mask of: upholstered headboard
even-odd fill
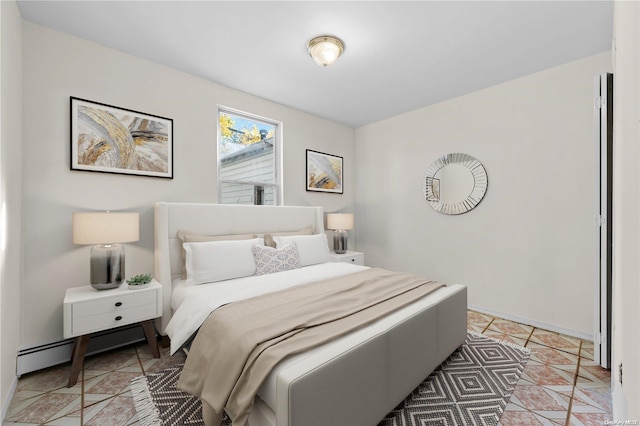
[[[171,305],[172,281],[181,274],[182,266],[180,241],[177,236],[177,231],[184,230],[194,234],[213,235],[222,235],[292,231],[312,226],[315,234],[324,233],[323,209],[319,207],[278,206],[227,205],[221,204],[177,203],[158,202],[155,206],[154,239],[154,276],[163,287],[163,314],[161,324],[157,324],[162,335],[172,315]]]

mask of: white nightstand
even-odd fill
[[[334,252],[330,252],[330,257],[332,262],[342,262],[351,263],[359,265],[364,266],[364,254],[359,252],[352,251],[348,251],[343,254],[338,254]]]
[[[154,357],[159,359],[160,355],[153,324],[151,320],[162,315],[162,286],[154,279],[150,286],[144,289],[128,290],[128,284],[123,283],[119,288],[99,291],[90,286],[77,287],[66,289],[63,308],[64,330],[64,338],[76,338],[74,348],[68,387],[72,387],[76,382],[83,363],[88,344],[92,333],[135,323],[141,323],[146,338],[151,348]]]

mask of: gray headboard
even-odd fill
[[[281,206],[266,206],[157,202],[155,208],[154,237],[154,277],[163,287],[163,314],[161,323],[158,327],[162,335],[172,315],[171,305],[172,279],[182,274],[181,248],[177,235],[177,230],[185,230],[195,234],[214,235],[224,235],[254,233],[259,234],[282,231],[293,231],[312,225],[316,234],[324,232],[323,207]]]

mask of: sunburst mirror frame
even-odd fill
[[[441,213],[451,215],[456,215],[465,213],[471,210],[477,206],[483,198],[486,193],[488,186],[488,179],[486,171],[481,162],[472,156],[462,153],[451,153],[443,156],[434,161],[427,169],[424,181],[424,196],[426,200],[434,210]],[[439,195],[439,181],[436,177],[438,171],[447,166],[452,164],[461,165],[468,169],[472,174],[474,181],[473,189],[466,199],[455,202],[448,202],[442,201]]]

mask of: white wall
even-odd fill
[[[216,131],[217,103],[283,122],[284,184],[284,203],[290,205],[321,205],[328,211],[354,209],[354,130],[254,96],[234,90],[107,48],[27,22],[23,24],[24,63],[24,191],[23,219],[24,275],[22,292],[21,347],[28,347],[62,339],[62,304],[65,288],[87,284],[89,269],[89,247],[73,245],[71,241],[71,212],[78,210],[138,210],[141,214],[141,240],[137,243],[127,245],[127,275],[153,271],[153,203],[159,201],[217,202],[216,163]],[[69,96],[74,96],[174,119],[174,180],[73,171],[69,171]],[[345,161],[345,195],[309,193],[305,192],[305,152],[307,148],[343,156]]]
[[[20,317],[21,245],[22,157],[21,153],[22,125],[22,35],[21,30],[22,22],[15,1],[1,1],[0,6],[0,91],[1,95],[0,118],[0,297],[1,318],[0,323],[1,346],[0,355],[0,403],[3,419],[6,412],[16,378],[16,359],[19,343],[19,329],[15,320]]]
[[[613,289],[614,297],[613,322],[612,381],[613,413],[616,420],[640,420],[640,334],[639,330],[640,322],[640,174],[638,168],[640,161],[640,151],[638,144],[640,137],[640,27],[640,4],[636,2],[623,2],[617,1],[614,8],[614,148],[614,204]],[[618,365],[623,364],[623,384],[619,382]]]
[[[392,269],[409,271],[449,283],[465,283],[468,287],[469,303],[489,311],[542,324],[552,325],[554,329],[585,337],[592,337],[595,250],[594,217],[596,170],[594,138],[593,76],[611,70],[611,52],[605,52],[438,104],[356,129],[357,180],[358,184],[356,226],[358,250],[366,253],[367,263]],[[423,198],[422,185],[426,168],[438,157],[451,152],[467,153],[479,159],[487,170],[489,185],[485,198],[474,211],[458,216],[449,216],[435,212]]]

